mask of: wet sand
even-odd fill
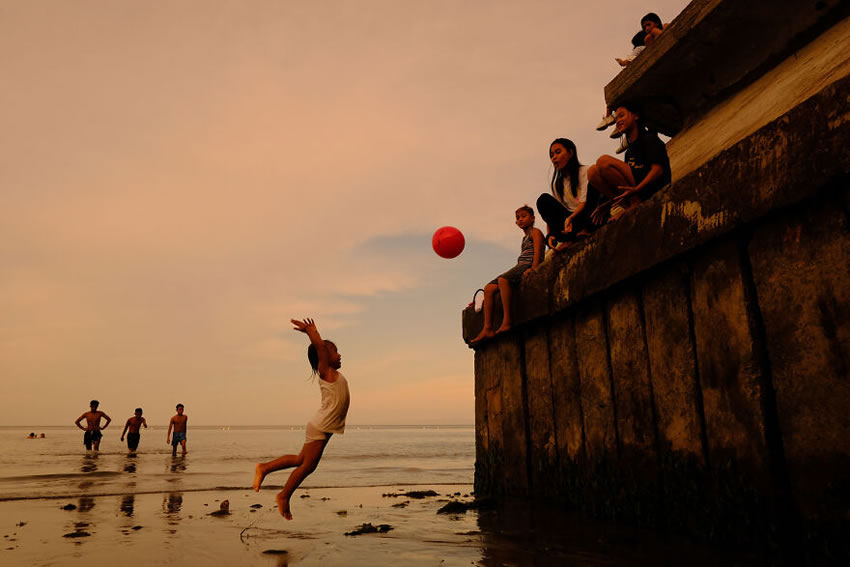
[[[421,487],[328,488],[297,491],[292,501],[293,521],[281,518],[274,503],[275,490],[249,491],[183,492],[9,501],[0,502],[0,565],[172,565],[365,565],[468,565],[482,557],[475,514],[437,515],[436,511],[450,499],[444,494],[469,492],[471,486],[431,486]],[[382,494],[434,488],[441,496],[424,498],[386,497]],[[352,536],[344,535],[367,523],[391,525],[390,531]],[[229,515],[211,515],[225,498],[231,503]]]
[[[293,521],[287,521],[278,514],[274,499],[278,489],[264,489],[258,494],[248,490],[193,491],[4,501],[0,503],[0,564],[6,566],[195,565],[414,566],[457,565],[508,566],[573,565],[757,565],[761,563],[755,556],[723,554],[705,546],[672,542],[660,536],[583,519],[560,508],[517,501],[451,514],[436,513],[450,501],[471,503],[470,485],[393,487],[319,488],[297,491],[292,503]],[[439,495],[413,499],[401,493],[434,490]],[[373,533],[346,535],[366,524],[379,529]],[[223,500],[229,500],[229,515],[214,515]]]

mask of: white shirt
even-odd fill
[[[350,396],[347,382],[342,374],[338,373],[337,381],[331,383],[319,378],[319,382],[322,399],[322,403],[320,408],[309,422],[319,430],[328,433],[344,433],[346,417],[350,402]]]
[[[579,204],[584,203],[587,197],[587,166],[580,166],[578,173],[579,186],[576,196],[573,195],[570,177],[566,176],[564,179],[564,194],[562,200],[552,186],[552,193],[558,201],[562,204],[571,212],[575,211]]]

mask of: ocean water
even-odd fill
[[[165,444],[166,428],[142,429],[140,446],[136,454],[129,454],[125,443],[120,442],[120,427],[106,429],[99,453],[88,455],[82,442],[83,432],[73,427],[0,427],[0,500],[157,493],[179,488],[183,492],[250,488],[256,463],[299,451],[304,441],[304,426],[266,427],[236,426],[231,427],[189,426],[186,456],[172,457],[170,445]],[[473,426],[349,426],[344,435],[335,435],[329,443],[319,467],[303,484],[303,488],[472,484],[475,458]],[[279,487],[287,480],[289,470],[267,476],[264,487]],[[29,432],[45,433],[45,438],[27,439]]]

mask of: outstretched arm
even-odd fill
[[[306,318],[300,321],[292,318],[291,322],[294,326],[294,330],[306,333],[312,344],[316,349],[318,357],[318,366],[317,370],[319,375],[322,379],[327,379],[329,367],[329,358],[327,348],[317,329],[316,325],[312,319]]]

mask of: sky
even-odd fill
[[[337,343],[352,396],[348,424],[470,424],[474,423],[473,353],[461,339],[461,312],[479,287],[515,263],[522,234],[514,224],[514,210],[549,189],[549,142],[560,136],[574,140],[583,164],[614,151],[617,142],[594,130],[604,110],[603,88],[620,70],[614,59],[628,54],[642,14],[654,10],[668,23],[687,5],[685,0],[512,1],[444,0],[253,1],[0,0],[0,126],[0,425],[72,425],[94,397],[119,426],[140,405],[151,425],[166,425],[178,401],[196,425],[301,425],[313,415],[321,399],[306,359],[307,336],[292,330],[291,318],[314,317],[322,336]],[[460,228],[467,240],[464,252],[452,261],[437,257],[430,248],[432,232],[446,224]]]

